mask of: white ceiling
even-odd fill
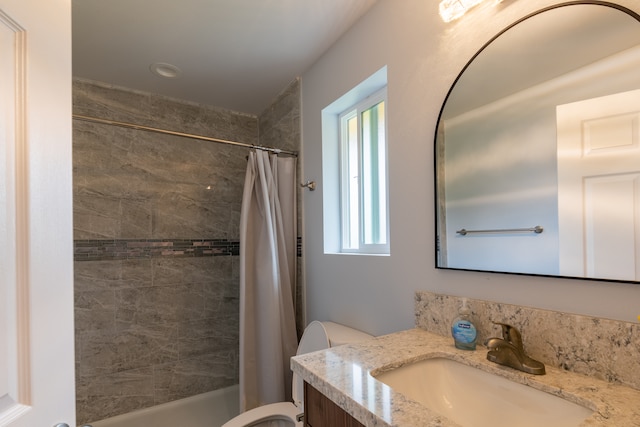
[[[374,4],[376,0],[79,0],[72,0],[73,35],[73,76],[252,114],[260,114],[285,87],[309,67],[350,27]],[[150,65],[158,62],[173,64],[181,70],[180,76],[171,80],[150,73]]]

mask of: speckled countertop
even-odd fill
[[[486,349],[479,345],[476,351],[456,350],[451,339],[417,328],[375,338],[356,344],[350,344],[292,358],[291,367],[300,376],[366,426],[425,427],[451,427],[457,424],[437,414],[425,406],[406,397],[373,378],[370,373],[376,374],[407,364],[434,357],[448,358],[547,392],[591,409],[595,411],[580,426],[640,427],[640,391],[626,386],[611,383],[547,366],[546,375],[539,376],[527,374],[489,362],[486,358]]]

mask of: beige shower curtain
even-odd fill
[[[240,237],[240,408],[244,411],[270,403],[287,401],[291,399],[291,382],[290,357],[296,354],[297,342],[294,307],[297,246],[296,214],[296,158],[279,156],[258,150],[249,154],[241,212]]]

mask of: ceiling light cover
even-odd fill
[[[171,79],[178,78],[181,74],[181,70],[176,66],[168,63],[159,62],[151,64],[149,68],[152,73],[158,76],[165,78]]]

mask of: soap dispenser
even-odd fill
[[[466,298],[462,300],[462,305],[459,310],[458,315],[453,322],[451,328],[452,334],[456,348],[464,350],[476,350],[476,344],[477,332],[474,325],[469,318],[471,312],[467,305],[467,301]]]

